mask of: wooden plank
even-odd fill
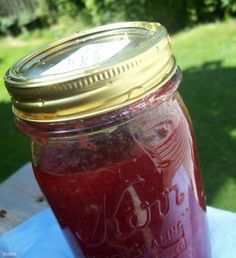
[[[20,169],[0,185],[0,235],[31,217],[46,208],[48,205],[34,177],[31,165],[32,164],[28,163]]]

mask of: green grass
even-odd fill
[[[180,88],[182,95],[191,115],[196,133],[203,179],[207,196],[207,200],[208,204],[218,207],[231,210],[236,211],[236,126],[236,22],[230,22],[226,23],[219,23],[201,26],[179,33],[172,38],[175,53],[178,63],[183,70],[183,83]]]
[[[23,164],[30,159],[30,151],[29,140],[16,128],[11,110],[11,106],[9,102],[9,97],[7,92],[3,84],[3,77],[7,69],[18,59],[30,51],[42,45],[42,41],[36,40],[25,42],[18,39],[14,39],[9,38],[5,39],[1,39],[0,42],[0,138],[0,181],[4,179]]]
[[[183,71],[183,81],[180,90],[192,118],[197,137],[203,179],[206,191],[208,204],[218,207],[231,210],[236,211],[236,173],[236,95],[236,23],[232,21],[225,23],[218,23],[200,26],[180,32],[172,37],[172,42],[175,55],[180,66]],[[0,164],[0,180],[4,179],[20,166],[30,159],[29,146],[29,142],[25,136],[17,129],[14,123],[8,96],[4,88],[2,79],[0,81],[0,124],[1,142],[0,155],[1,159]],[[70,33],[76,26],[55,27],[49,30],[37,31],[33,33],[25,34],[19,38],[15,39],[0,39],[0,78],[2,78],[5,72],[17,59],[30,51],[39,47],[54,39]]]

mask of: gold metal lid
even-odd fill
[[[114,110],[130,104],[159,88],[170,78],[176,70],[176,63],[173,56],[167,31],[160,23],[138,22],[128,22],[108,25],[95,28],[81,33],[77,33],[64,39],[51,44],[46,48],[32,53],[20,60],[12,67],[8,71],[5,76],[5,84],[12,98],[13,108],[15,115],[25,120],[42,122],[57,121],[64,121],[77,118],[86,118]]]

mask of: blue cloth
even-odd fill
[[[74,258],[74,257],[67,243],[64,238],[55,218],[50,209],[47,209],[8,232],[0,238],[0,257],[34,258]],[[225,211],[210,207],[208,207],[208,218],[210,230],[210,236],[212,248],[212,258],[236,258],[236,214],[231,212]]]

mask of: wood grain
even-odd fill
[[[1,235],[12,228],[46,208],[48,205],[34,177],[31,165],[32,164],[28,163],[25,165],[0,185],[0,235]]]

